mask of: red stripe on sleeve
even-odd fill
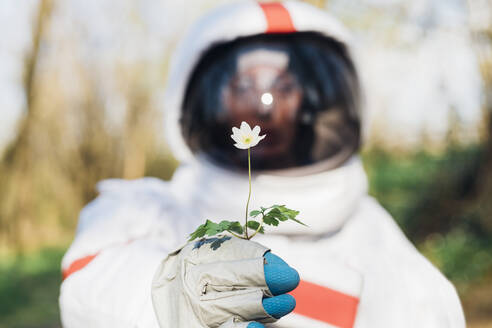
[[[65,280],[69,276],[74,273],[82,269],[94,259],[98,254],[98,253],[90,255],[89,255],[82,258],[76,260],[70,264],[70,266],[62,271],[62,280]]]
[[[288,33],[296,31],[294,26],[290,15],[286,8],[280,3],[261,3],[259,4],[263,11],[265,15],[267,22],[267,28],[266,33]]]
[[[296,307],[293,312],[313,319],[321,321],[343,328],[352,328],[355,321],[359,299],[356,297],[339,292],[329,288],[305,281],[301,281],[298,287],[291,293],[296,299]]]
[[[65,269],[62,270],[62,280],[64,280],[69,276],[74,273],[82,269],[87,265],[98,255],[99,255],[102,250],[100,250],[100,251],[94,254],[88,255],[84,257],[78,259],[71,263],[69,267]],[[117,246],[126,245],[131,243],[136,239],[130,239],[123,243],[119,243],[110,245],[106,248]]]

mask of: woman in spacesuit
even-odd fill
[[[109,180],[99,183],[100,196],[82,211],[76,237],[62,262],[64,281],[61,288],[60,303],[63,324],[67,327],[261,327],[263,322],[278,327],[464,327],[463,312],[454,288],[408,241],[393,220],[367,192],[366,177],[357,153],[360,145],[361,92],[356,68],[350,52],[350,39],[343,27],[329,15],[306,4],[291,1],[284,3],[241,2],[218,8],[197,23],[180,45],[173,60],[166,95],[166,130],[171,148],[181,163],[170,182],[147,178],[131,181]],[[211,248],[206,240],[185,244],[188,235],[205,219],[234,219],[241,215],[248,184],[246,153],[233,147],[229,137],[231,129],[243,121],[261,127],[267,138],[252,150],[254,195],[251,208],[283,203],[301,212],[299,216],[309,227],[283,224],[251,242],[227,237],[218,249]]]

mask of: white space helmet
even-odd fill
[[[230,138],[231,128],[244,120],[252,126],[259,125],[268,137],[252,150],[254,157],[253,167],[257,170],[287,170],[304,169],[327,170],[341,165],[358,150],[360,142],[360,91],[357,73],[350,55],[348,34],[342,25],[327,13],[305,3],[293,1],[268,3],[250,1],[230,4],[216,9],[200,19],[190,30],[177,49],[172,60],[166,95],[166,135],[171,148],[178,160],[188,161],[200,155],[218,165],[233,169],[246,168],[246,152],[234,148]]]

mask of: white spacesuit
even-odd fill
[[[349,51],[349,36],[343,27],[325,12],[300,2],[262,3],[247,1],[221,7],[203,18],[191,30],[178,49],[172,63],[166,98],[166,129],[170,146],[181,163],[170,182],[148,177],[131,181],[107,180],[97,184],[100,195],[81,211],[76,237],[61,263],[64,277],[60,295],[61,316],[64,327],[205,327],[204,319],[194,320],[192,314],[205,316],[202,309],[185,300],[176,284],[159,295],[163,283],[179,275],[184,280],[194,276],[185,268],[169,265],[169,253],[182,248],[189,234],[206,219],[240,219],[243,215],[248,186],[244,152],[233,148],[230,136],[230,127],[245,119],[260,125],[267,136],[264,143],[252,150],[253,172],[253,196],[250,209],[282,203],[300,212],[299,217],[308,227],[285,222],[255,238],[255,242],[266,246],[299,272],[301,283],[292,293],[298,303],[293,312],[270,326],[275,327],[356,327],[465,327],[462,308],[454,287],[409,242],[390,216],[367,192],[366,176],[356,152],[359,147],[360,131],[357,75]],[[230,326],[217,321],[228,313],[227,302],[217,309],[216,321],[210,327],[235,327],[231,316]],[[267,248],[252,242],[247,242],[257,254],[261,257]],[[191,316],[170,323],[165,316],[183,316],[188,310]]]

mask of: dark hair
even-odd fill
[[[228,158],[222,153],[222,149],[230,148],[230,141],[223,137],[230,134],[230,128],[217,123],[217,119],[223,110],[220,91],[236,72],[237,56],[250,46],[270,46],[281,45],[289,57],[288,70],[296,76],[303,90],[302,113],[316,117],[320,112],[333,108],[341,109],[344,113],[346,126],[350,126],[353,152],[358,149],[360,142],[360,122],[359,118],[360,90],[357,74],[353,63],[344,44],[315,32],[297,32],[284,34],[262,34],[238,38],[232,41],[212,45],[202,56],[194,69],[186,89],[180,122],[184,138],[193,152],[207,148],[210,156],[217,161],[227,165]],[[302,166],[313,162],[311,151],[314,138],[314,126],[299,123],[295,151],[299,152],[293,156],[300,162],[294,163],[290,166]]]

